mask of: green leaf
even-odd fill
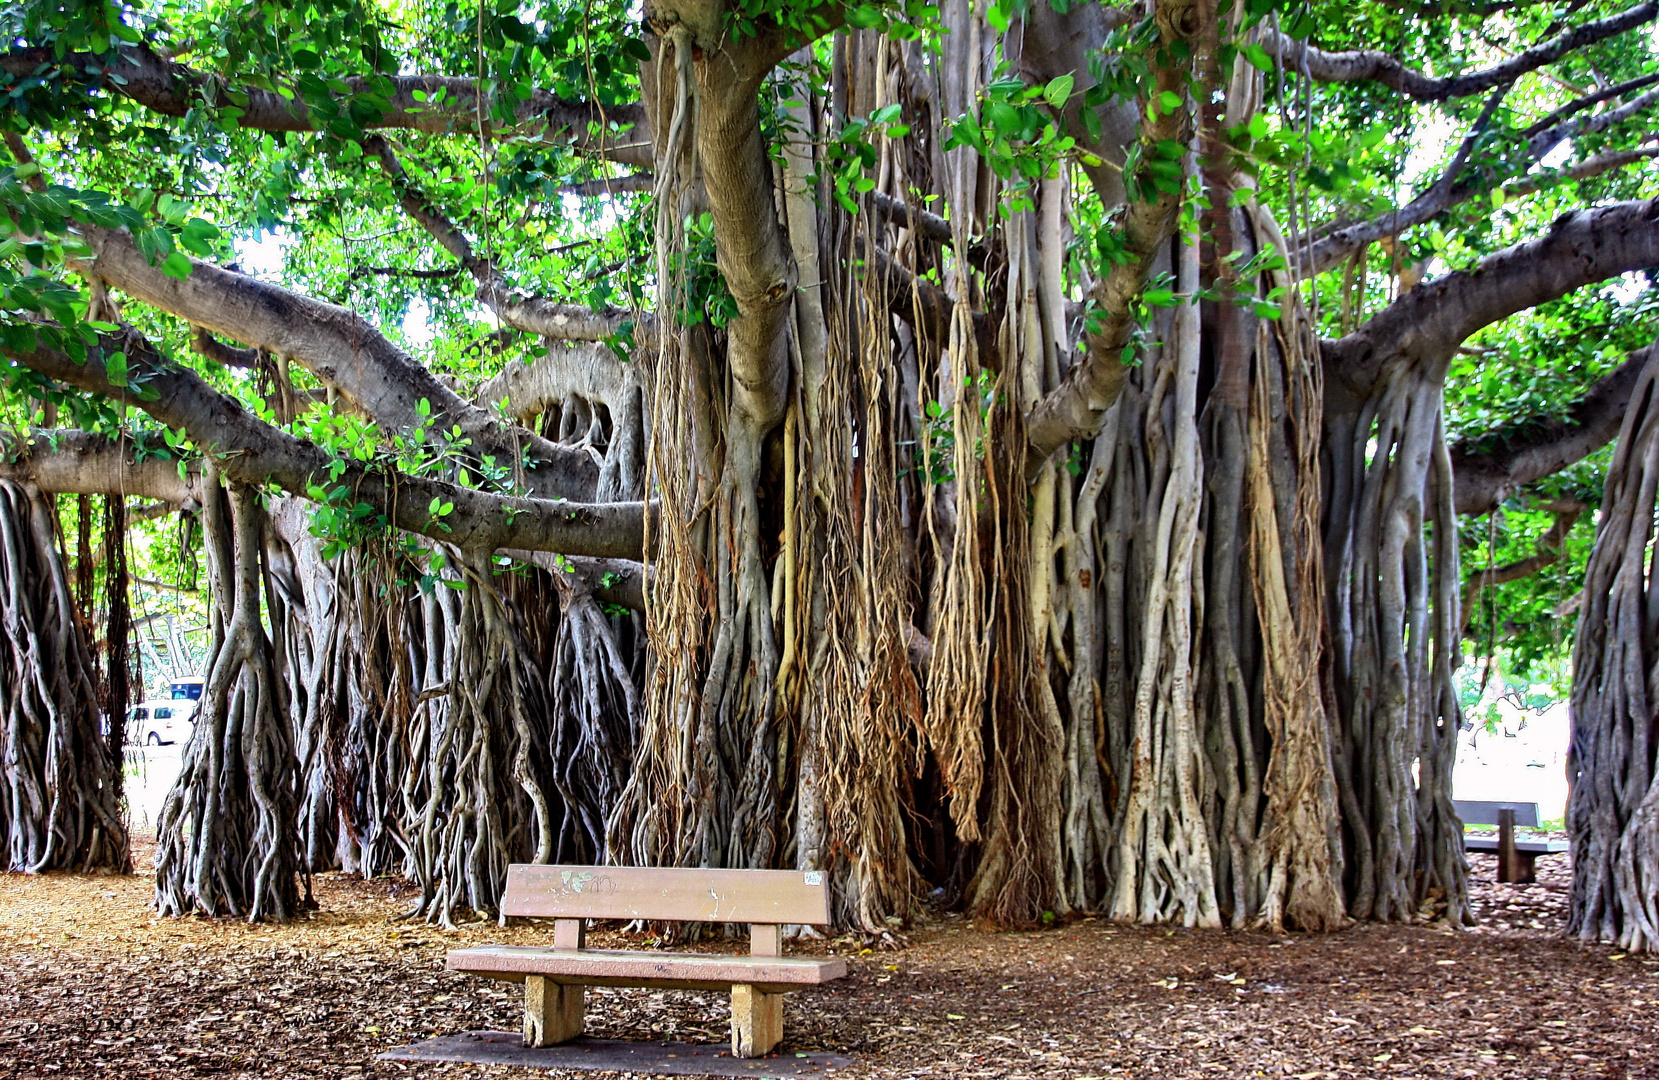
[[[883,23],[884,19],[880,9],[871,5],[861,5],[851,9],[847,13],[847,23],[852,26],[864,29],[872,29],[877,28]]]
[[[118,351],[105,356],[105,377],[113,387],[126,387],[128,379],[128,369],[127,358],[124,352]]]
[[[1241,51],[1248,63],[1264,72],[1272,72],[1274,65],[1273,59],[1260,44],[1253,43],[1244,45]]]
[[[1003,101],[987,101],[983,111],[985,121],[999,134],[1006,136],[1017,135],[1024,127],[1018,112],[1014,107]]]
[[[185,222],[180,234],[180,244],[189,251],[202,256],[210,255],[212,251],[212,242],[219,238],[220,230],[212,224],[200,218],[190,218]]]
[[[1083,108],[1082,117],[1086,132],[1091,140],[1098,142],[1103,133],[1103,125],[1096,108]]]
[[[1045,87],[1043,91],[1043,97],[1048,104],[1057,109],[1062,108],[1069,99],[1075,84],[1074,75],[1066,74],[1052,79]]]
[[[1178,94],[1172,91],[1161,91],[1158,97],[1158,101],[1162,114],[1171,115],[1181,108],[1183,104],[1183,98]]]
[[[188,256],[182,252],[174,251],[161,264],[162,271],[169,276],[182,280],[188,277],[192,269],[192,264]]]

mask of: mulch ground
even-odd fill
[[[1091,919],[1036,933],[984,933],[949,917],[917,927],[902,950],[871,952],[846,939],[821,946],[850,956],[850,978],[788,999],[784,1051],[826,1049],[859,1056],[842,1077],[1042,1077],[1049,1080],[1131,1077],[1659,1077],[1659,960],[1579,946],[1560,937],[1567,884],[1566,858],[1542,859],[1537,886],[1496,886],[1492,857],[1475,857],[1481,927],[1474,931],[1365,925],[1318,938],[1134,928]],[[397,919],[408,906],[409,887],[328,874],[316,883],[321,910],[303,923],[280,927],[152,916],[148,878],[0,875],[0,1077],[485,1077],[518,1080],[554,1074],[486,1067],[377,1062],[376,1053],[435,1034],[518,1027],[518,988],[444,972],[444,949],[485,942],[538,943],[552,937],[545,927],[480,924],[449,932]],[[724,995],[596,989],[589,996],[590,1035],[725,1041]],[[598,934],[594,945],[622,944],[621,936]]]

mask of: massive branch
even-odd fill
[[[84,274],[207,330],[296,359],[326,384],[332,385],[386,429],[408,431],[428,422],[419,405],[424,398],[439,432],[458,425],[476,453],[492,455],[503,466],[529,458],[526,478],[535,494],[583,500],[593,496],[599,470],[587,455],[501,421],[456,394],[354,312],[194,259],[190,275],[180,280],[151,265],[125,230],[85,229],[95,257],[79,265]]]
[[[1571,52],[1652,21],[1659,13],[1659,2],[1643,2],[1607,18],[1583,24],[1489,68],[1456,76],[1434,77],[1407,67],[1388,53],[1376,50],[1331,52],[1316,48],[1276,30],[1263,29],[1261,45],[1292,71],[1304,71],[1313,79],[1326,82],[1373,81],[1421,101],[1439,101],[1482,93],[1556,61]]]
[[[224,475],[253,486],[274,483],[291,494],[310,499],[313,484],[332,489],[344,485],[348,504],[365,503],[384,515],[392,526],[471,550],[491,551],[506,547],[613,558],[639,559],[643,550],[643,506],[639,503],[590,504],[496,495],[438,480],[335,457],[321,447],[264,423],[227,395],[217,392],[191,370],[168,361],[136,334],[101,339],[83,364],[54,349],[7,350],[7,355],[46,377],[137,406],[169,428],[185,432],[203,451],[219,458]],[[127,380],[117,386],[107,378],[103,357],[117,350],[126,354]],[[432,506],[451,505],[448,514],[433,514]]]
[[[0,443],[0,479],[35,486],[46,493],[98,495],[159,500],[152,505],[127,509],[128,521],[159,516],[180,507],[192,511],[201,505],[203,476],[197,462],[180,471],[178,460],[149,456],[136,461],[131,443],[76,429],[40,430],[22,443]],[[587,589],[598,600],[641,611],[646,570],[639,561],[509,548],[498,553],[539,566]],[[93,553],[93,564],[102,564],[101,547]],[[153,587],[173,588],[150,582]]]
[[[173,504],[200,503],[200,472],[193,470],[180,471],[176,460],[150,456],[141,461],[135,460],[131,442],[118,443],[101,435],[77,430],[57,430],[37,433],[20,442],[8,438],[0,446],[0,479],[34,484],[44,491],[69,494],[97,494],[149,498]]]
[[[717,265],[738,311],[728,324],[728,359],[734,383],[735,404],[764,431],[782,415],[788,378],[785,323],[797,280],[797,268],[778,213],[772,162],[762,128],[758,94],[764,76],[779,59],[761,40],[742,48],[726,41],[723,4],[695,4],[695,11],[683,11],[701,53],[692,59],[697,92],[694,138],[714,231]]]
[[[475,79],[429,75],[383,75],[346,77],[347,94],[328,99],[333,113],[309,106],[289,87],[292,96],[248,85],[231,85],[218,76],[201,72],[160,56],[146,45],[120,45],[113,57],[74,52],[60,58],[49,48],[13,49],[0,64],[13,79],[46,78],[66,70],[157,113],[180,118],[196,107],[239,110],[236,121],[243,128],[262,131],[305,132],[336,128],[338,133],[377,128],[408,129],[431,133],[463,132],[490,137],[539,133],[546,141],[571,142],[612,159],[641,167],[651,163],[651,142],[642,108],[636,103],[604,107],[563,101],[545,90],[534,90],[528,99],[514,104],[511,124],[498,123],[493,93],[479,101]]]
[[[1489,256],[1472,270],[1455,272],[1412,289],[1349,336],[1322,344],[1329,409],[1351,409],[1367,398],[1385,365],[1398,362],[1427,364],[1439,380],[1458,347],[1477,330],[1518,312],[1565,295],[1584,285],[1659,264],[1659,199],[1629,201],[1563,215],[1546,235]]]
[[[1481,444],[1499,443],[1498,449],[1480,450],[1462,442],[1450,448],[1455,482],[1455,508],[1461,514],[1481,514],[1493,510],[1525,484],[1556,473],[1597,451],[1617,435],[1632,393],[1647,362],[1659,349],[1651,346],[1631,353],[1623,364],[1602,378],[1568,409],[1564,417],[1518,426],[1510,432],[1497,432],[1480,440]]]

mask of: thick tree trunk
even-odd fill
[[[1574,655],[1567,825],[1572,843],[1573,875],[1568,931],[1583,941],[1613,943],[1630,952],[1659,952],[1659,778],[1656,774],[1655,675],[1659,670],[1659,647],[1654,619],[1654,578],[1650,564],[1655,531],[1656,492],[1659,488],[1659,363],[1650,357],[1634,390],[1609,469],[1596,540],[1587,571]]]
[[[101,729],[99,673],[74,604],[59,545],[55,505],[36,488],[0,480],[0,724],[0,836],[5,837],[5,869],[34,873],[49,870],[130,871],[128,836],[120,796],[120,731],[126,712],[107,716],[112,735]]]
[[[156,907],[163,914],[229,915],[250,920],[293,918],[309,897],[309,877],[303,901],[298,880],[302,869],[296,824],[298,791],[292,728],[288,720],[289,687],[261,611],[266,605],[280,638],[284,622],[281,598],[270,587],[265,550],[267,520],[255,490],[235,483],[218,490],[216,471],[210,468],[203,519],[209,569],[211,639],[205,686],[178,778],[164,803],[157,826]]]

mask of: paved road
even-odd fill
[[[181,762],[182,742],[163,746],[129,747],[127,751],[125,789],[130,809],[130,828],[137,833],[153,833],[165,797],[177,777]]]

